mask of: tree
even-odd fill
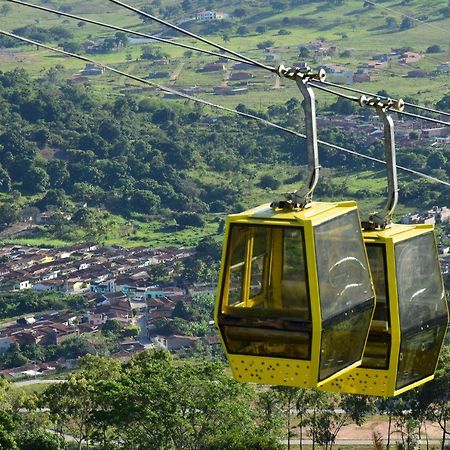
[[[387,17],[386,20],[386,27],[390,30],[396,29],[398,28],[398,24],[396,19],[392,17]]]
[[[194,227],[198,228],[203,227],[205,223],[203,219],[199,214],[195,213],[179,213],[175,218],[177,224],[183,227]]]
[[[242,25],[237,28],[236,33],[241,36],[247,35],[249,32],[249,30],[246,26]]]
[[[237,8],[232,12],[232,16],[240,19],[244,18],[247,14],[247,13],[246,9],[242,8]]]
[[[61,208],[65,209],[68,205],[68,198],[64,190],[60,189],[50,189],[46,194],[38,203],[39,208],[47,208],[52,207]]]
[[[39,167],[33,167],[29,170],[28,170],[24,176],[22,185],[25,190],[33,194],[45,192],[49,185],[49,177],[46,171]]]
[[[129,41],[128,37],[126,34],[126,33],[118,31],[115,34],[116,45],[119,47],[121,46],[125,47],[128,45]]]
[[[142,190],[133,190],[130,199],[130,205],[133,210],[141,213],[148,214],[156,211],[159,207],[161,203],[161,200],[159,196],[151,192]]]
[[[20,450],[63,450],[63,439],[55,434],[47,432],[43,430],[39,430],[27,431],[22,432],[18,438],[18,443]]]
[[[426,49],[426,53],[438,53],[442,52],[442,49],[440,45],[435,44],[430,46]]]
[[[5,204],[0,204],[0,227],[4,224],[9,225],[19,221],[20,217],[20,211],[17,205],[13,203],[3,203]]]
[[[276,178],[269,174],[267,174],[262,176],[260,180],[259,185],[261,188],[267,188],[272,190],[276,190],[277,189],[281,186],[281,182]]]
[[[111,319],[107,319],[105,323],[102,328],[102,333],[106,335],[119,335],[122,331],[122,326],[117,320]]]
[[[52,159],[54,160],[49,161],[46,168],[47,173],[49,177],[50,186],[54,188],[62,188],[69,179],[70,177],[69,171],[67,169],[67,162],[62,160],[56,159]]]
[[[12,187],[11,179],[7,171],[0,165],[0,192],[10,192]]]
[[[258,25],[255,29],[256,33],[260,34],[264,34],[267,30],[267,26],[265,25]]]
[[[349,115],[354,114],[356,110],[356,106],[355,103],[349,100],[339,97],[336,101],[336,102],[331,105],[330,105],[329,109],[339,114],[345,115]]]
[[[80,53],[80,52],[82,49],[82,47],[80,43],[76,41],[67,41],[62,44],[63,50],[67,52],[74,53]]]
[[[338,434],[342,427],[353,421],[358,427],[363,424],[368,414],[373,411],[373,402],[369,397],[354,395],[345,395],[341,397],[337,395],[329,395],[324,398],[325,402],[317,413],[310,422],[311,426],[314,430],[316,441],[323,446],[325,450],[330,449],[331,450]],[[343,412],[338,411],[339,407]]]
[[[439,151],[434,151],[432,152],[431,152],[427,159],[427,166],[428,166],[433,169],[442,169],[446,164],[447,160],[443,153]]]
[[[176,303],[175,307],[172,312],[172,318],[178,317],[185,320],[190,320],[192,317],[187,308],[185,304],[182,300],[181,300]]]
[[[436,108],[446,111],[450,109],[450,94],[445,94],[442,98],[441,100],[436,103]]]
[[[260,49],[265,49],[274,45],[274,41],[270,40],[266,40],[261,42],[260,41],[257,45],[257,48]]]
[[[415,23],[413,19],[409,17],[405,16],[404,16],[401,22],[400,26],[400,30],[404,31],[414,27],[415,25]]]
[[[303,46],[302,45],[299,49],[299,57],[304,58],[308,58],[310,55],[310,51],[307,47]]]

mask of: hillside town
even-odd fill
[[[19,245],[6,245],[0,248],[0,292],[28,292],[53,293],[65,296],[81,296],[86,302],[87,307],[81,311],[47,311],[43,313],[30,314],[3,323],[0,333],[0,353],[7,351],[14,342],[22,346],[31,344],[43,346],[57,345],[73,337],[84,335],[88,337],[100,332],[108,321],[116,321],[124,327],[134,325],[140,327],[140,332],[132,338],[123,339],[120,343],[120,350],[114,357],[125,357],[149,347],[158,346],[176,352],[192,348],[200,341],[200,337],[171,334],[158,335],[156,324],[162,317],[171,321],[174,308],[181,302],[185,308],[198,295],[212,294],[215,288],[208,284],[180,286],[174,282],[162,281],[152,278],[147,270],[150,266],[163,265],[175,280],[174,267],[176,263],[194,255],[194,250],[169,248],[159,250],[137,247],[129,249],[117,246],[103,247],[91,242],[62,248],[38,248]],[[56,360],[53,364],[49,363],[41,364],[38,368],[26,366],[3,371],[5,376],[41,375],[60,366]],[[207,345],[217,344],[217,338],[205,337],[201,342]],[[75,363],[63,361],[63,368]]]

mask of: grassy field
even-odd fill
[[[430,54],[414,65],[406,66],[394,61],[378,71],[372,71],[374,82],[358,84],[358,88],[375,92],[383,88],[396,97],[409,96],[422,103],[432,104],[448,90],[449,75],[433,76],[421,79],[404,77],[408,71],[416,67],[429,71],[434,70],[439,62],[450,60],[450,55],[447,34],[450,24],[450,18],[445,19],[440,11],[447,6],[446,0],[413,0],[406,6],[396,1],[385,2],[377,8],[363,8],[360,0],[347,0],[340,6],[332,5],[325,1],[288,9],[278,13],[267,6],[248,7],[245,19],[230,18],[236,26],[246,25],[249,35],[239,36],[235,31],[227,32],[229,41],[224,41],[223,32],[207,36],[216,42],[264,62],[265,52],[256,48],[258,43],[267,40],[273,41],[275,46],[282,46],[276,51],[280,58],[278,62],[290,65],[299,63],[298,47],[318,39],[337,46],[338,52],[330,59],[317,59],[309,58],[307,62],[316,67],[323,64],[338,63],[352,70],[375,54],[388,52],[394,47],[411,47],[414,51],[423,52],[432,44],[441,45],[442,53]],[[255,71],[255,79],[247,94],[236,96],[222,96],[203,94],[204,98],[232,107],[242,102],[252,108],[264,110],[269,104],[282,103],[291,97],[300,95],[293,83],[285,80],[283,89],[272,89],[274,78],[265,72]],[[9,30],[31,23],[45,28],[62,25],[73,33],[73,39],[80,42],[111,36],[115,33],[92,25],[79,26],[77,21],[14,5],[4,18]],[[15,66],[25,68],[38,76],[55,65],[61,66],[60,76],[67,78],[75,74],[84,67],[84,63],[70,59],[53,55],[46,51],[38,50],[28,47],[0,52],[0,70],[8,70]],[[71,13],[141,31],[151,32],[159,28],[154,25],[143,24],[136,15],[108,2],[69,0],[64,5],[71,7]],[[171,71],[181,62],[185,63],[176,84],[181,87],[197,85],[210,91],[223,83],[223,73],[198,73],[198,69],[215,58],[196,54],[189,58],[183,57],[184,49],[157,43],[171,57]],[[143,76],[156,69],[151,64],[138,61],[141,51],[141,45],[136,44],[105,55],[94,55],[95,60]],[[403,14],[425,18],[429,25],[416,22],[415,28],[403,31],[386,29],[386,17],[395,18],[400,25]],[[112,88],[124,85],[124,80],[116,76],[105,75],[91,79],[107,95]],[[264,25],[269,28],[263,33],[255,33],[257,25]],[[332,99],[327,96],[320,96],[319,103],[328,103]],[[229,7],[224,7],[225,12],[231,12],[238,4],[232,2]],[[178,38],[182,42],[200,45],[191,39]],[[132,4],[138,8],[147,2],[135,0]],[[279,29],[287,30],[290,34],[280,36]],[[350,52],[350,56],[338,56],[345,51]],[[40,1],[51,7],[55,4]],[[174,21],[183,17],[169,18]]]

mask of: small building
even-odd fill
[[[154,339],[157,344],[166,349],[170,351],[177,351],[183,349],[193,348],[200,339],[201,338],[189,336],[175,335],[171,335],[169,336],[156,336]]]
[[[254,78],[254,75],[250,73],[246,72],[233,72],[230,77],[229,79],[232,80],[246,80]]]
[[[105,68],[96,64],[92,63],[86,63],[85,69],[81,71],[80,70],[80,74],[84,76],[95,75],[100,75],[104,73],[105,72]]]
[[[426,71],[419,69],[414,69],[416,70],[408,71],[407,76],[409,78],[424,78],[428,76],[428,74]]]
[[[198,21],[210,21],[221,20],[229,16],[226,14],[222,12],[211,10],[204,10],[199,12],[198,12],[194,18]]]
[[[371,77],[369,73],[364,71],[359,71],[354,74],[353,79],[354,82],[369,82],[371,81]]]
[[[420,54],[415,52],[404,52],[399,59],[400,64],[401,63],[408,64],[415,63],[419,61],[424,57]]]
[[[437,66],[437,70],[441,72],[448,73],[450,73],[450,62],[443,62]]]
[[[222,63],[211,63],[204,65],[202,69],[203,72],[218,72],[225,71],[225,65]]]

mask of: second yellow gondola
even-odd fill
[[[390,219],[397,203],[398,194],[393,121],[386,111],[389,103],[375,99],[370,102],[376,108],[384,123],[389,197],[385,214],[373,216],[371,220],[365,224],[364,239],[369,259],[376,295],[376,308],[364,353],[362,365],[328,383],[322,384],[322,389],[330,391],[381,396],[395,396],[425,383],[433,378],[448,324],[448,307],[438,257],[433,225],[410,225],[392,224]]]
[[[364,235],[376,292],[376,308],[361,366],[323,386],[326,390],[382,396],[395,396],[425,383],[433,378],[439,355],[445,336],[448,320],[447,304],[434,237],[433,225],[405,225],[393,224],[390,228],[377,231],[365,231]]]

